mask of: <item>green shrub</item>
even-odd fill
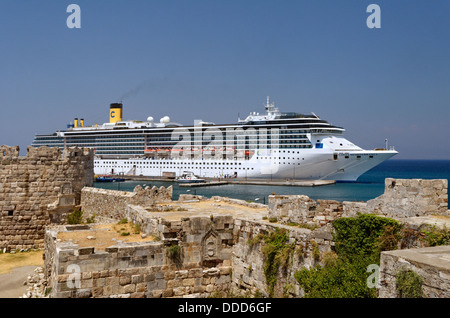
[[[445,227],[442,229],[438,228],[434,225],[427,231],[428,230],[424,230],[421,232],[425,235],[424,236],[423,240],[430,246],[435,246],[450,245],[450,230],[449,230]]]
[[[117,224],[127,224],[128,222],[127,218],[124,218],[119,221],[118,222]]]
[[[314,260],[317,261],[321,260],[320,259],[320,252],[319,247],[316,241],[312,240],[311,241],[312,255]]]
[[[267,220],[269,220],[269,222],[274,223],[278,222],[278,221],[277,217],[271,217]]]
[[[256,234],[258,235],[255,235],[248,239],[247,243],[251,249],[257,244],[261,243],[264,238],[264,234],[260,233]]]
[[[357,257],[350,260],[340,257],[336,257],[325,262],[324,266],[317,265],[310,269],[303,269],[296,272],[294,276],[296,280],[301,286],[305,293],[305,298],[376,298],[376,290],[368,288],[366,281],[367,274],[366,269],[371,262],[361,257]]]
[[[128,236],[131,234],[128,232],[123,232],[122,231],[121,236]]]
[[[335,254],[327,254],[323,261],[323,266],[317,264],[314,268],[301,270],[295,273],[294,277],[303,289],[306,297],[319,298],[372,298],[376,297],[376,290],[367,286],[367,267],[371,264],[379,264],[380,252],[386,250],[395,249],[400,239],[400,232],[402,225],[393,219],[367,214],[360,214],[356,217],[336,219],[332,224],[334,228]],[[320,255],[312,242],[313,257],[317,259]]]
[[[181,251],[181,247],[178,245],[172,245],[167,249],[168,255],[171,258],[173,258],[179,255]]]
[[[334,238],[337,254],[340,256],[346,256],[350,258],[356,255],[368,256],[379,255],[381,251],[386,250],[395,249],[397,243],[400,238],[399,233],[402,228],[401,224],[392,219],[369,214],[360,214],[356,217],[341,218],[336,220],[332,223],[335,230]]]
[[[269,296],[272,297],[274,293],[275,283],[276,285],[278,271],[280,267],[286,270],[290,257],[290,256],[294,249],[295,243],[291,245],[288,244],[289,238],[288,231],[284,229],[278,229],[264,236],[264,244],[261,250],[264,256],[264,261],[263,268],[268,289]]]
[[[181,266],[182,262],[181,257],[181,252],[182,250],[180,246],[178,245],[173,245],[167,248],[167,254],[170,259],[178,266]]]
[[[135,234],[140,234],[141,230],[141,225],[139,224],[133,224],[134,235]]]
[[[422,298],[422,278],[418,274],[411,270],[401,270],[396,276],[396,288],[397,294],[399,298]]]
[[[67,215],[67,223],[71,225],[82,224],[82,213],[81,209],[73,209],[75,210],[71,213]]]
[[[86,223],[91,224],[91,223],[95,223],[95,213],[90,217],[86,218]]]

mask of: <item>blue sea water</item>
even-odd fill
[[[306,195],[313,199],[327,199],[341,201],[366,201],[374,198],[384,193],[384,182],[385,178],[419,179],[450,179],[450,160],[409,160],[391,159],[382,163],[359,177],[356,182],[337,183],[332,185],[311,187],[270,186],[256,185],[228,185],[192,188],[191,189],[181,188],[174,182],[129,181],[117,183],[95,183],[95,187],[127,191],[133,191],[134,187],[138,185],[145,186],[166,186],[173,185],[173,199],[177,201],[179,194],[186,193],[201,195],[209,197],[217,195],[263,203],[267,203],[268,196],[272,194],[301,194]]]

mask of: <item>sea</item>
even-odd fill
[[[286,186],[260,185],[245,185],[231,184],[218,186],[187,188],[179,187],[176,182],[158,181],[131,181],[108,183],[99,183],[95,182],[94,186],[100,188],[127,191],[132,191],[137,185],[146,186],[173,186],[173,199],[177,200],[180,194],[194,194],[208,197],[217,196],[228,197],[267,204],[269,195],[274,194],[297,195],[305,195],[315,200],[320,199],[343,201],[366,201],[377,197],[384,193],[384,178],[416,179],[450,179],[450,160],[412,160],[390,159],[375,167],[359,177],[357,181],[353,182],[339,182],[330,185],[310,187]]]

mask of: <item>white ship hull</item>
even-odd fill
[[[143,176],[154,177],[161,177],[167,172],[174,173],[178,177],[186,170],[192,171],[196,175],[202,178],[252,178],[275,179],[320,180],[356,181],[359,176],[396,154],[395,150],[387,150],[369,151],[365,150],[348,152],[331,152],[324,150],[313,149],[309,150],[292,150],[270,155],[261,151],[248,160],[191,159],[187,160],[138,158],[134,159],[95,159],[94,172],[99,175],[106,174]]]

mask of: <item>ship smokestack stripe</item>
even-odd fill
[[[110,123],[116,123],[122,121],[123,117],[123,104],[119,103],[112,103],[110,106],[110,112],[109,116],[110,120]]]

